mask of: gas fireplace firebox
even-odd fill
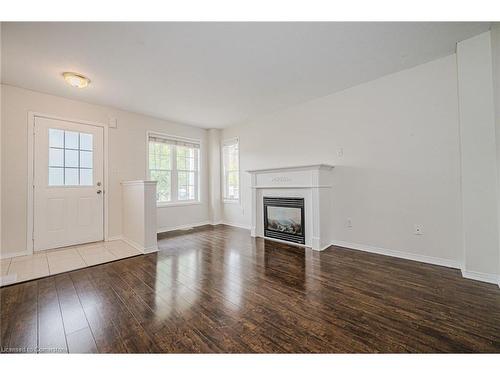
[[[304,198],[282,197],[263,197],[264,212],[264,233],[265,237],[273,238],[281,240],[288,241],[300,244],[305,244],[305,231],[304,208]]]

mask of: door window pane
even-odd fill
[[[64,147],[67,149],[78,149],[79,147],[79,134],[78,132],[64,131],[65,135],[65,143]]]
[[[74,150],[67,150],[66,148],[65,153],[65,159],[64,166],[67,167],[71,167],[78,168],[79,164],[78,157],[78,151]]]
[[[59,129],[49,129],[49,147],[53,147],[62,148],[64,147],[64,131]]]
[[[63,185],[64,183],[64,169],[62,168],[53,167],[49,167],[49,184],[50,186],[54,186]]]
[[[80,168],[92,168],[92,159],[93,153],[90,151],[80,151]]]
[[[77,185],[88,186],[93,185],[93,135],[91,134],[68,131],[57,129],[49,129],[49,141],[48,180],[49,186]]]
[[[93,185],[93,182],[92,169],[80,169],[80,185],[91,186]]]
[[[85,150],[92,151],[93,149],[92,145],[93,141],[92,134],[80,133],[80,150]]]
[[[64,168],[65,181],[65,185],[79,185],[79,177],[78,173],[79,169],[77,168]]]
[[[64,165],[64,151],[63,149],[55,148],[49,148],[49,167],[63,167]]]

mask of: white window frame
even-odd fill
[[[241,200],[241,179],[240,156],[240,143],[238,137],[234,137],[226,139],[221,142],[221,154],[222,186],[222,194],[224,203],[229,203],[240,204]],[[224,160],[224,147],[227,145],[231,145],[236,143],[238,146],[238,199],[232,199],[226,197],[227,188],[226,181],[226,170]]]
[[[189,200],[178,200],[177,162],[176,147],[173,147],[172,158],[171,181],[171,201],[167,202],[156,202],[157,207],[166,207],[190,205],[197,205],[201,204],[201,167],[202,163],[201,160],[202,156],[201,149],[202,148],[201,141],[202,140],[176,136],[154,131],[146,131],[146,173],[147,179],[150,179],[149,158],[149,140],[150,136],[161,138],[168,140],[191,143],[199,145],[198,154],[198,163],[195,175],[195,199]]]

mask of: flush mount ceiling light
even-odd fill
[[[79,74],[72,72],[65,72],[64,71],[63,76],[66,82],[70,85],[74,87],[80,88],[84,88],[88,86],[90,82],[90,79],[80,74]]]

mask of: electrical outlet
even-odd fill
[[[343,157],[343,148],[339,148],[337,151],[337,155],[339,158]]]
[[[417,235],[422,235],[423,233],[423,229],[422,225],[415,224],[414,227],[414,234]]]
[[[348,218],[346,221],[346,227],[348,228],[352,228],[352,219]]]

